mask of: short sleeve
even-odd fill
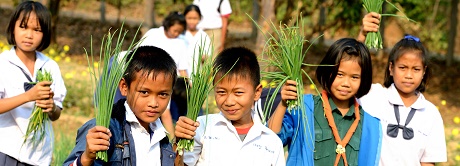
[[[279,133],[277,133],[278,136],[281,140],[284,146],[290,143],[294,134],[295,127],[294,124],[294,120],[292,116],[289,112],[286,112],[283,119],[282,124],[282,125],[281,129]]]
[[[56,106],[60,107],[62,110],[63,106],[63,102],[65,98],[67,92],[61,73],[58,64],[54,61],[50,60],[49,65],[49,69],[51,72],[53,81],[51,87],[54,93],[54,97],[53,98]]]
[[[358,99],[359,104],[362,106],[363,110],[369,114],[370,115],[376,117],[381,117],[380,114],[382,108],[386,108],[385,105],[388,100],[385,96],[387,95],[386,91],[387,89],[382,86],[383,85],[376,83],[378,84],[372,84],[370,91],[365,95]]]
[[[428,138],[428,143],[422,156],[420,161],[423,162],[446,162],[447,160],[447,154],[444,129],[443,121],[441,115],[440,115],[438,110],[433,106],[434,108],[429,110],[431,111],[435,111],[436,115],[433,116],[433,127]]]
[[[231,14],[232,12],[231,6],[229,0],[223,0],[221,5],[220,8],[220,13],[222,16]]]

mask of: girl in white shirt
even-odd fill
[[[192,66],[197,64],[203,62],[208,56],[212,55],[211,44],[211,40],[207,34],[201,29],[197,28],[197,26],[200,21],[202,16],[199,7],[195,5],[190,5],[185,8],[184,13],[187,25],[187,29],[185,33],[185,37],[187,44],[188,55],[190,56],[188,62],[189,62],[187,72],[189,76],[192,72]],[[201,48],[202,52],[199,52]]]
[[[437,108],[431,102],[427,101],[422,93],[425,91],[427,82],[430,76],[430,70],[428,63],[427,51],[420,41],[420,39],[410,35],[406,35],[404,39],[400,40],[393,48],[390,53],[385,73],[385,77],[384,86],[377,84],[372,85],[370,92],[367,95],[360,98],[360,102],[365,111],[381,119],[382,128],[383,134],[380,165],[411,165],[415,166],[420,165],[425,166],[430,165],[434,166],[438,162],[447,162],[446,145],[442,118]],[[377,31],[371,27],[378,27],[380,15],[376,13],[369,13],[363,20],[363,31]],[[365,39],[365,33],[360,33],[361,39]]]
[[[51,125],[45,125],[46,134],[41,142],[36,145],[30,142],[30,138],[23,144],[30,117],[35,104],[43,110],[52,121],[57,120],[60,116],[62,108],[62,103],[66,94],[66,91],[58,64],[40,52],[49,46],[51,37],[51,17],[48,9],[38,2],[29,1],[25,1],[16,8],[10,19],[7,30],[8,43],[13,46],[11,49],[0,54],[0,71],[2,71],[0,78],[0,132],[2,135],[0,138],[0,165],[50,165],[52,156],[53,129]],[[30,82],[36,82],[36,78],[38,70],[45,70],[51,72],[53,82],[43,81],[39,82],[34,85]]]

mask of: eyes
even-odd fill
[[[398,66],[398,69],[402,71],[408,70],[410,68],[407,66]],[[418,72],[422,71],[422,68],[420,67],[413,67],[412,70],[416,71],[414,72]]]
[[[216,94],[220,96],[223,96],[227,94],[228,93],[224,90],[216,90]],[[235,90],[237,91],[233,91],[233,94],[237,96],[242,96],[244,93],[244,91],[240,90]]]
[[[152,95],[153,95],[155,94],[148,92],[150,91],[143,90],[139,90],[138,93],[140,93],[140,96],[145,97]],[[162,98],[168,98],[170,95],[170,93],[164,92],[161,92],[157,93],[158,96]]]
[[[356,75],[351,75],[351,79],[355,80],[359,80],[361,78],[360,75],[358,75],[354,74]],[[336,77],[341,78],[345,77],[345,74],[341,72],[338,72]]]

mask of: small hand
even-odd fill
[[[181,116],[176,123],[175,130],[175,136],[179,138],[192,139],[195,135],[196,134],[195,131],[199,125],[199,123],[192,120],[191,119],[184,116]]]
[[[295,81],[291,80],[287,80],[285,84],[283,86],[281,92],[282,104],[285,106],[287,106],[287,100],[296,100],[297,98],[297,89],[296,87],[297,83]]]
[[[368,32],[378,32],[380,21],[381,17],[380,14],[373,12],[366,14],[362,20],[363,23],[362,30],[363,35],[366,36]]]
[[[96,126],[88,130],[86,137],[86,149],[82,155],[82,162],[85,161],[94,161],[96,158],[96,152],[101,151],[108,150],[109,148],[110,142],[109,140],[112,135],[110,131],[110,130],[105,127],[101,126]]]
[[[45,112],[53,112],[55,108],[54,99],[53,101],[54,94],[55,93],[51,91],[50,96],[48,99],[36,100],[35,103],[36,106],[42,108],[42,111]]]
[[[29,101],[33,101],[38,100],[48,99],[50,98],[52,94],[50,86],[51,84],[51,82],[47,81],[41,81],[43,82],[38,82],[35,86],[26,92],[24,93],[27,93],[29,97]]]

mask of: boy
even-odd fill
[[[161,123],[158,119],[165,110],[170,98],[176,78],[176,66],[174,60],[162,49],[152,46],[141,46],[134,52],[127,54],[133,57],[127,68],[119,85],[120,93],[127,98],[119,100],[114,106],[111,117],[110,125],[109,129],[101,126],[95,126],[95,119],[90,120],[79,129],[76,138],[76,145],[69,156],[64,163],[64,165],[138,165],[173,165],[175,155],[166,135],[166,131]],[[108,150],[108,164],[96,159],[96,151]]]
[[[285,165],[284,153],[282,144],[278,136],[265,126],[261,124],[259,120],[254,120],[252,107],[255,101],[259,99],[262,89],[260,82],[260,68],[255,54],[246,48],[238,47],[224,50],[216,58],[213,68],[217,69],[214,80],[215,99],[218,107],[221,112],[217,114],[212,114],[205,116],[198,117],[197,122],[182,116],[177,123],[175,133],[177,137],[189,139],[194,139],[194,148],[192,152],[184,152],[183,160],[186,165]]]

